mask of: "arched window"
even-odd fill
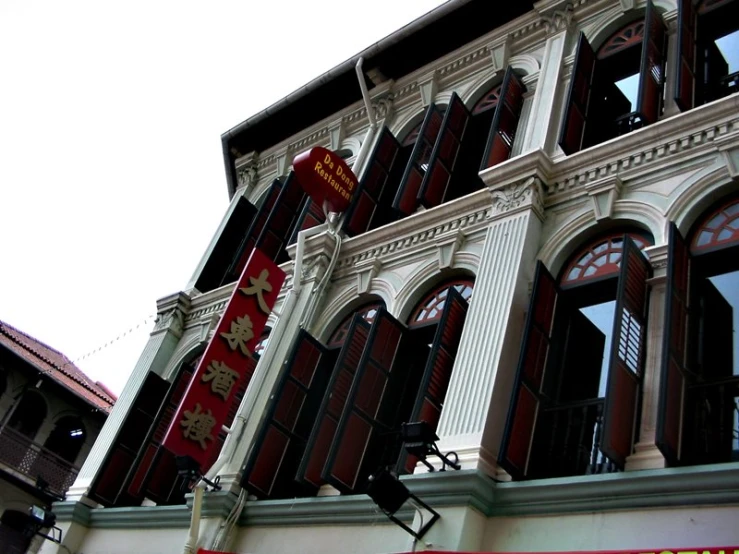
[[[340,347],[344,342],[349,331],[350,326],[356,314],[361,316],[363,320],[370,324],[373,322],[378,310],[384,305],[379,302],[374,302],[357,309],[346,316],[331,335],[327,343],[327,347]]]
[[[540,261],[537,266],[513,395],[499,462],[515,478],[537,478],[608,472],[623,469],[627,457],[631,455],[636,436],[646,334],[647,280],[651,273],[650,264],[641,250],[653,240],[642,233],[628,232],[620,235],[610,234],[592,240],[577,251],[563,270],[559,280],[555,280]]]
[[[46,417],[47,411],[47,406],[45,401],[41,395],[35,391],[29,390],[22,395],[8,422],[8,427],[32,439],[35,437],[42,423]]]
[[[86,432],[83,424],[79,417],[71,416],[66,416],[57,421],[54,428],[44,444],[45,448],[72,464],[74,463],[86,439]]]
[[[436,428],[464,322],[471,282],[467,279],[446,283],[425,297],[420,306],[434,304],[438,313],[425,315],[415,326],[405,325],[394,318],[378,303],[364,305],[342,320],[325,346],[304,330],[300,332],[277,383],[253,448],[245,463],[242,486],[262,499],[314,495],[320,487],[330,484],[343,493],[364,493],[368,476],[382,466],[393,465],[411,470],[415,462],[401,453],[398,431],[403,422],[424,420]]]
[[[678,0],[678,26],[675,100],[680,109],[684,111],[739,91],[739,3],[735,0],[703,0],[694,5],[694,0]]]
[[[662,385],[657,442],[670,465],[685,465],[739,461],[739,341],[737,337],[739,326],[739,199],[735,197],[716,206],[699,219],[686,242],[673,224],[670,231],[667,294],[665,314],[665,339],[663,344]]]
[[[660,118],[663,110],[663,95],[667,46],[665,25],[661,16],[654,6],[652,0],[648,0],[645,17],[628,23],[606,40],[596,53],[582,32],[580,35],[559,142],[562,149],[567,155],[655,122]]]

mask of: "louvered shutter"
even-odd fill
[[[427,208],[437,206],[444,202],[453,174],[455,170],[466,135],[471,116],[469,111],[456,93],[453,93],[446,112],[428,164],[428,168],[423,177],[418,196],[420,204]]]
[[[351,388],[353,380],[368,338],[370,326],[359,314],[355,314],[335,365],[316,417],[295,479],[316,490],[325,483],[322,477],[323,469]]]
[[[289,244],[297,242],[299,232],[323,224],[325,221],[325,215],[322,207],[308,197],[306,197],[302,208],[297,219],[290,237]]]
[[[253,247],[257,248],[276,263],[280,263],[286,259],[284,248],[293,231],[303,202],[306,195],[302,187],[291,171],[280,191],[279,195],[266,220],[264,226],[261,230]]]
[[[627,457],[631,454],[638,420],[640,391],[643,375],[648,296],[647,291],[647,280],[651,274],[651,265],[630,237],[624,235],[623,249],[614,317],[614,321],[605,404],[601,450],[609,458],[622,470]]]
[[[438,324],[421,380],[418,394],[408,422],[426,421],[435,432],[437,428],[449,383],[467,313],[468,303],[456,289],[449,287],[441,317]],[[410,473],[416,465],[417,459],[403,452],[397,468]]]
[[[556,305],[560,293],[555,280],[541,262],[537,262],[533,291],[529,307],[519,361],[499,457],[499,464],[516,479],[525,478],[528,473],[528,464],[535,427],[542,397],[541,392],[553,331],[553,319]]]
[[[636,110],[640,115],[645,125],[654,123],[658,120],[662,107],[662,100],[664,85],[664,69],[666,54],[666,32],[664,24],[660,15],[655,8],[651,0],[648,0],[642,48],[642,54],[637,105]]]
[[[596,66],[596,57],[594,51],[582,32],[579,36],[578,46],[569,87],[564,119],[558,142],[563,151],[568,155],[576,152],[583,148],[583,141],[590,110],[591,94]]]
[[[696,82],[696,15],[693,5],[693,0],[678,0],[678,29],[677,42],[675,100],[681,111],[691,110],[696,104],[695,100],[696,94],[695,88]]]
[[[391,178],[395,172],[401,146],[397,140],[387,127],[383,127],[372,154],[370,163],[365,170],[354,198],[343,223],[343,230],[350,236],[356,236],[367,231],[370,227],[377,210],[381,209],[380,202],[388,193],[387,189],[391,184]]]
[[[519,77],[514,73],[510,65],[506,71],[498,102],[489,134],[484,156],[481,163],[480,170],[496,165],[510,158],[517,129],[523,106],[523,96],[525,88]]]
[[[675,224],[670,223],[669,240],[665,317],[662,349],[662,366],[660,382],[660,396],[657,423],[656,443],[670,465],[678,465],[682,459],[682,433],[685,411],[685,394],[690,381],[688,369],[688,334],[690,323],[689,284],[691,260],[688,245],[682,237]]]
[[[239,278],[254,247],[258,237],[264,227],[271,212],[276,203],[282,188],[282,183],[279,179],[275,179],[271,185],[264,200],[253,219],[252,223],[247,233],[243,236],[236,253],[220,285],[233,282]]]
[[[137,394],[127,415],[120,427],[117,435],[91,487],[90,494],[91,499],[105,506],[113,506],[124,489],[126,476],[144,442],[159,409],[169,388],[169,383],[154,373],[149,372]]]
[[[392,206],[406,216],[414,213],[418,205],[418,198],[422,183],[424,179],[435,143],[440,131],[443,117],[441,111],[432,103],[428,109],[396,195]]]
[[[263,421],[245,465],[241,485],[259,498],[282,498],[302,494],[301,487],[294,479],[297,467],[301,459],[319,405],[322,399],[335,356],[305,331],[301,330],[273,393]]]
[[[195,364],[182,364],[165,398],[149,431],[148,436],[134,463],[131,467],[127,479],[128,484],[127,493],[133,498],[142,499],[154,469],[161,466],[157,476],[159,482],[152,484],[157,488],[174,488],[176,482],[179,486],[179,481],[173,455],[162,446],[162,442],[194,373]],[[160,496],[151,499],[158,503],[164,503],[165,499]]]
[[[377,469],[385,451],[385,442],[398,428],[396,417],[411,366],[405,358],[403,363],[396,363],[401,357],[403,339],[406,334],[406,327],[381,308],[373,321],[362,357],[356,369],[322,477],[343,493],[361,492],[371,472]]]
[[[195,284],[195,288],[202,292],[207,292],[220,286],[228,269],[238,250],[240,243],[245,237],[252,225],[257,209],[241,196],[223,229]]]

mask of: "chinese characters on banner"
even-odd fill
[[[239,380],[245,378],[246,363],[258,342],[285,279],[285,273],[260,251],[254,248],[219,322],[215,332],[202,357],[164,440],[164,446],[177,455],[190,456],[199,463],[201,471],[205,472],[208,468],[204,466],[211,457],[211,451],[233,401],[233,395]]]

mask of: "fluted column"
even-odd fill
[[[521,183],[492,190],[493,205],[473,294],[438,430],[442,448],[456,449],[464,466],[469,467],[481,466],[491,472],[491,460],[484,460],[483,437],[494,391],[501,381],[498,377],[505,354],[518,349],[518,344],[512,344],[520,335],[521,307],[527,297],[533,262],[538,246],[543,209],[541,203],[541,186],[537,178],[530,178]],[[509,374],[512,370],[506,363],[505,371]]]
[[[74,483],[67,493],[67,500],[73,501],[83,499],[105,459],[115,439],[116,435],[149,371],[154,372],[161,375],[173,353],[183,332],[184,317],[189,307],[190,299],[185,293],[178,293],[161,299],[157,304],[158,314],[154,329],[126,384],[99,434]]]
[[[553,150],[560,121],[560,112],[554,108],[560,97],[559,90],[563,87],[562,78],[564,70],[563,62],[568,49],[568,39],[571,35],[570,28],[573,11],[572,4],[567,0],[557,0],[550,2],[541,0],[536,6],[548,35],[546,42],[533,104],[528,122],[524,141],[523,152],[541,149],[549,152]]]

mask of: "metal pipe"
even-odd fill
[[[184,554],[196,554],[199,537],[199,533],[204,486],[200,483],[194,487],[193,503],[190,528],[189,529],[188,538],[184,547]]]
[[[361,55],[356,63],[355,68],[365,106],[370,124],[372,128],[376,127],[376,121],[374,112],[372,108],[371,101],[362,68],[364,59]]]

